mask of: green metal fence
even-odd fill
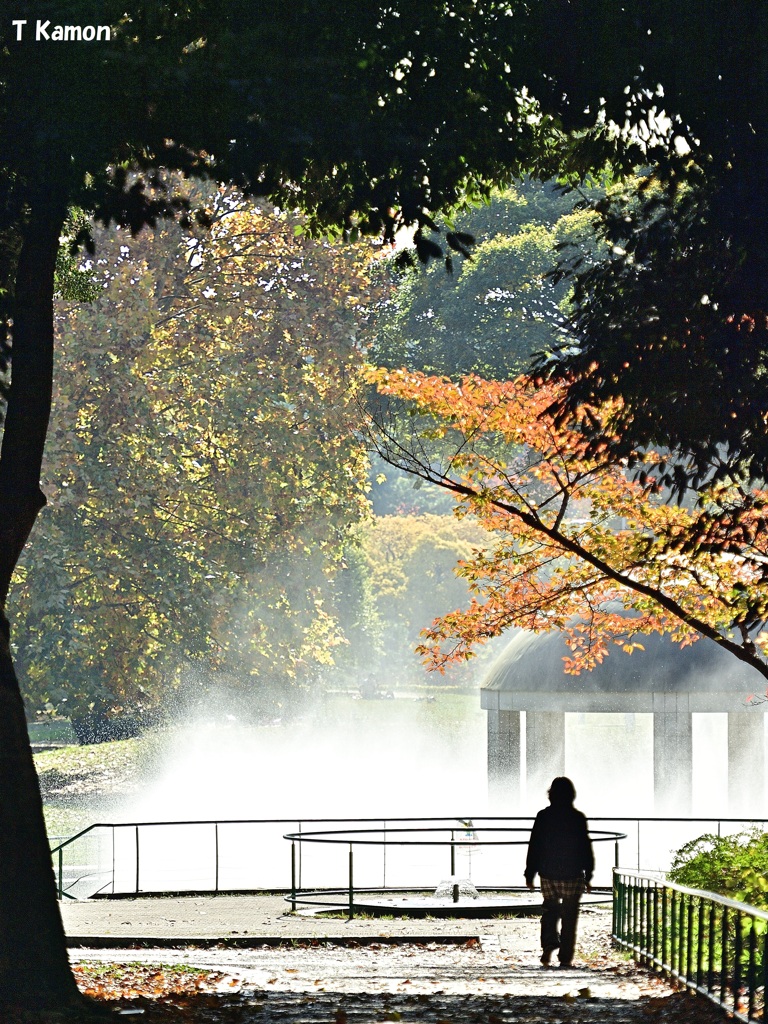
[[[616,944],[632,952],[637,960],[648,968],[656,969],[692,991],[706,997],[743,1021],[762,1021],[766,987],[768,983],[768,913],[754,907],[708,892],[673,884],[656,874],[627,871],[617,867],[614,871],[613,938]]]

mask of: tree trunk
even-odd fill
[[[51,401],[53,354],[53,299],[55,262],[65,207],[49,200],[33,207],[26,227],[16,275],[13,330],[12,377],[0,456],[0,1002],[30,1009],[63,1009],[84,1006],[70,969],[45,826],[40,788],[34,766],[20,691],[11,656],[8,621],[4,611],[12,573],[44,501],[39,479]]]

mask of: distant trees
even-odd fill
[[[338,566],[348,527],[364,513],[365,459],[354,433],[360,427],[357,330],[372,290],[365,266],[368,251],[307,240],[295,232],[301,222],[249,201],[232,189],[197,191],[194,202],[207,207],[211,230],[194,232],[169,223],[134,238],[118,230],[98,232],[98,256],[89,264],[98,297],[92,303],[59,302],[57,317],[58,350],[54,409],[43,482],[50,497],[39,542],[27,551],[17,573],[18,643],[26,696],[35,707],[51,703],[91,739],[129,728],[132,716],[150,711],[173,689],[185,658],[205,657],[207,666],[280,689],[341,641],[332,605],[324,599],[324,584]]]
[[[422,629],[436,618],[456,606],[466,607],[469,596],[467,585],[455,572],[456,563],[470,559],[477,549],[488,543],[487,533],[472,519],[458,520],[453,516],[429,514],[414,515],[404,514],[380,516],[356,531],[364,568],[368,599],[375,621],[378,642],[363,670],[368,674],[379,675],[388,689],[423,680],[423,671],[413,653]],[[450,682],[464,682],[469,674],[458,668],[449,673]]]
[[[394,368],[399,366],[452,376],[473,373],[492,378],[514,377],[530,365],[532,353],[551,350],[558,342],[567,317],[568,285],[561,279],[556,285],[550,276],[566,250],[594,263],[596,245],[593,229],[594,213],[577,207],[604,193],[594,187],[568,193],[551,182],[524,181],[492,197],[489,204],[462,213],[455,220],[456,228],[476,239],[469,259],[456,258],[452,275],[446,275],[443,263],[397,271],[398,257],[384,262],[382,268],[389,266],[396,285],[372,318],[370,359],[378,364]]]

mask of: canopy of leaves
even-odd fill
[[[623,464],[613,459],[607,445],[596,451],[577,425],[555,420],[549,410],[561,400],[563,388],[539,387],[528,377],[502,383],[468,376],[460,382],[403,371],[377,371],[372,376],[384,394],[408,401],[415,415],[406,434],[403,419],[379,422],[375,427],[378,450],[384,458],[456,495],[459,515],[474,514],[495,539],[494,547],[460,563],[460,574],[466,578],[474,595],[470,608],[443,616],[427,633],[423,651],[433,666],[470,656],[474,646],[514,625],[536,630],[564,629],[572,654],[566,669],[576,672],[604,659],[613,641],[631,653],[643,633],[666,632],[684,645],[704,634],[767,676],[768,616],[765,582],[768,536],[765,520],[767,492],[716,485],[706,493],[702,506],[693,510],[667,500],[652,480],[636,480]],[[615,414],[613,407],[581,409],[579,414],[600,426]],[[655,453],[635,451],[632,458],[652,472],[661,458]],[[439,444],[442,462],[435,460],[435,441]]]
[[[648,0],[486,4],[317,2],[278,3],[198,0],[188,4],[71,0],[45,5],[51,21],[110,24],[113,38],[97,47],[40,45],[29,30],[20,42],[10,19],[0,28],[0,150],[3,162],[0,177],[0,284],[11,291],[18,240],[29,207],[75,204],[135,229],[185,205],[178,197],[153,193],[128,172],[142,168],[150,181],[157,166],[239,180],[289,208],[300,202],[311,211],[314,227],[392,232],[403,222],[416,224],[420,256],[429,256],[435,244],[423,235],[433,223],[431,212],[486,196],[524,171],[580,177],[610,161],[618,174],[651,163],[663,188],[664,202],[625,221],[606,212],[608,240],[622,222],[629,241],[626,295],[610,319],[617,331],[599,331],[577,320],[573,326],[585,359],[571,367],[572,344],[563,353],[563,370],[603,363],[602,343],[607,344],[605,371],[593,374],[590,386],[604,394],[619,387],[625,343],[614,344],[620,324],[636,324],[630,367],[668,346],[652,323],[669,323],[670,350],[685,346],[685,326],[706,293],[722,328],[683,361],[705,382],[721,367],[723,388],[738,363],[734,392],[755,387],[753,369],[760,366],[765,191],[760,178],[765,162],[766,128],[753,112],[763,109],[768,15],[762,0],[746,0],[724,20],[718,0],[701,0],[692,11]],[[754,402],[719,398],[710,425],[696,408],[687,425],[673,411],[696,397],[682,392],[684,363],[657,392],[655,371],[625,383],[639,408],[650,402],[648,414],[623,423],[690,443],[696,434],[704,445],[756,436],[760,411]],[[689,217],[675,208],[680,181],[696,192]],[[33,23],[41,11],[27,0],[20,0],[14,14]],[[670,308],[645,300],[666,281]],[[637,308],[632,301],[639,267],[648,282]],[[756,324],[749,337],[733,335],[744,315]],[[597,297],[622,298],[610,280]]]
[[[150,194],[126,177],[127,166],[162,167],[241,181],[291,207],[301,197],[321,224],[342,228],[355,213],[364,229],[392,231],[398,218],[424,225],[424,213],[454,204],[461,196],[485,193],[491,180],[507,176],[532,159],[539,126],[518,115],[515,93],[535,76],[531,49],[519,46],[529,13],[525,4],[487,3],[482,6],[428,1],[389,4],[298,0],[294,3],[195,0],[184,5],[164,2],[70,0],[46,3],[45,16],[53,22],[110,25],[111,40],[97,45],[39,45],[33,29],[41,10],[27,0],[20,0],[13,16],[29,21],[20,41],[9,17],[0,28],[0,79],[5,85],[0,103],[0,151],[3,155],[3,227],[17,224],[29,199],[73,202],[136,229],[170,207],[167,198]]]
[[[567,245],[577,250],[584,261],[595,247],[591,213],[574,209],[584,204],[595,189],[566,192],[551,183],[524,182],[492,198],[489,204],[457,216],[455,225],[476,240],[470,258],[455,266],[455,276],[447,276],[441,263],[394,274],[397,287],[372,319],[369,330],[372,337],[371,359],[380,365],[398,366],[454,376],[473,372],[495,378],[516,375],[529,365],[532,353],[554,347],[565,321],[567,289],[563,280],[556,284],[547,274],[557,266],[559,249]],[[396,256],[382,266],[397,264]]]
[[[89,705],[144,707],[155,703],[185,657],[207,656],[209,666],[238,667],[239,678],[293,679],[340,642],[338,625],[322,594],[339,558],[349,524],[364,515],[365,460],[356,436],[361,421],[355,400],[360,359],[356,343],[360,309],[372,297],[363,250],[308,241],[294,233],[297,222],[224,189],[197,196],[197,204],[207,203],[212,229],[195,232],[170,223],[133,239],[123,230],[100,231],[97,257],[89,267],[99,295],[92,304],[60,302],[57,315],[59,350],[53,423],[47,448],[45,485],[50,498],[36,545],[27,550],[17,576],[18,646],[27,697],[35,707],[47,703],[73,712]]]
[[[559,4],[566,19],[561,37],[583,58],[593,24],[616,36],[610,53],[588,70],[604,88],[606,125],[614,119],[616,138],[635,139],[652,169],[640,185],[597,206],[600,233],[612,256],[597,267],[562,267],[574,285],[575,310],[557,358],[541,363],[543,374],[570,383],[558,411],[571,416],[580,403],[599,404],[621,396],[614,422],[594,439],[624,456],[633,448],[652,445],[675,450],[675,458],[663,475],[680,490],[688,484],[705,489],[713,479],[765,479],[768,474],[768,454],[766,365],[768,360],[768,268],[764,235],[768,204],[764,175],[768,145],[768,122],[755,112],[765,109],[768,11],[759,1],[740,4],[723,20],[721,4],[705,1],[686,11],[660,2],[611,5],[595,0],[576,9]],[[592,91],[580,68],[567,58],[558,80],[577,107]],[[634,84],[620,97],[618,61],[638,69]],[[632,43],[626,28],[632,18],[638,30]]]

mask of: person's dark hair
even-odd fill
[[[557,777],[552,782],[548,792],[550,803],[559,805],[572,804],[575,798],[576,794],[574,786],[570,779],[566,777]]]

